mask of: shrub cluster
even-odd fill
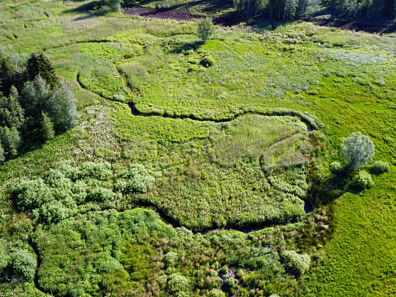
[[[212,35],[214,31],[214,26],[211,19],[209,18],[205,18],[207,19],[203,19],[199,22],[198,27],[197,34],[200,39],[204,42],[209,39]]]
[[[50,169],[42,178],[22,181],[11,189],[11,196],[15,206],[20,211],[31,211],[34,217],[42,223],[55,223],[69,217],[77,212],[79,206],[84,204],[91,203],[109,207],[114,207],[115,203],[122,199],[122,193],[118,191],[140,193],[147,192],[154,184],[154,179],[146,169],[142,165],[138,164],[131,165],[122,176],[117,185],[121,181],[122,186],[118,186],[115,191],[113,188],[113,178],[114,174],[109,163],[105,162],[86,162],[79,166],[71,161],[62,161],[54,169]]]
[[[311,260],[309,255],[307,254],[303,254],[301,255],[296,252],[292,250],[286,250],[281,253],[281,258],[284,264],[285,264],[288,271],[296,276],[300,276],[302,275],[309,269]]]
[[[21,63],[16,58],[4,57],[0,58],[0,161],[15,157],[18,153],[20,148],[23,144],[28,144],[38,142],[44,142],[53,138],[55,134],[64,132],[76,125],[78,117],[75,103],[76,101],[68,86],[67,86],[59,80],[51,63],[43,54],[32,54],[28,60]]]

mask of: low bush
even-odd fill
[[[31,210],[39,207],[45,203],[50,201],[53,199],[52,194],[48,185],[40,178],[33,180],[29,180],[23,181],[12,189],[12,198],[18,210],[23,211]]]
[[[344,169],[344,166],[339,162],[337,161],[335,161],[331,163],[330,164],[329,168],[332,173],[338,175],[336,174],[340,174]]]
[[[179,254],[175,252],[169,252],[164,256],[164,260],[166,267],[167,268],[175,266],[179,257]]]
[[[209,294],[209,297],[224,297],[227,295],[224,292],[218,289],[212,289]]]
[[[27,281],[28,283],[34,279],[35,271],[37,264],[36,259],[28,252],[24,250],[18,250],[12,255],[10,260],[7,266],[7,270],[8,276],[19,281],[23,282]]]
[[[201,65],[206,68],[208,68],[214,65],[215,64],[215,60],[210,56],[206,56],[200,61],[200,65]]]
[[[111,168],[111,164],[107,162],[87,162],[82,164],[81,169],[81,174],[83,178],[88,178],[95,179],[103,181],[109,180],[112,176],[113,174]]]
[[[375,161],[374,163],[369,166],[368,167],[369,172],[373,174],[381,174],[389,171],[389,164],[383,161]]]
[[[281,253],[281,257],[282,261],[286,266],[286,268],[288,271],[296,276],[300,276],[304,274],[309,269],[311,260],[309,255],[307,254],[303,254],[301,255],[296,252],[292,250],[286,250]]]
[[[120,191],[124,192],[145,193],[149,191],[153,187],[155,183],[155,179],[147,169],[143,165],[139,164],[132,164],[122,175],[120,180],[117,181],[115,188]]]
[[[120,194],[117,194],[115,193],[110,189],[100,187],[94,189],[89,193],[87,197],[87,201],[103,202],[110,201],[114,201],[118,199],[116,198],[120,198]]]
[[[169,292],[170,293],[174,295],[172,296],[178,296],[179,294],[184,292],[188,290],[189,288],[189,280],[185,277],[181,275],[175,273],[171,275],[170,276],[167,283],[167,288]]]
[[[352,179],[351,184],[352,189],[360,191],[371,187],[375,184],[374,183],[371,176],[368,172],[364,171],[361,171]]]

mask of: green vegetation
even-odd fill
[[[0,291],[2,296],[85,296],[391,296],[394,292],[394,246],[395,206],[394,99],[396,95],[395,34],[380,36],[318,27],[306,22],[290,23],[270,31],[244,27],[218,27],[204,44],[196,34],[200,23],[141,18],[115,13],[98,2],[6,0],[0,3],[0,18],[7,21],[0,27],[2,67],[13,75],[2,76],[2,87],[12,78],[0,101],[1,139],[5,161],[0,168]],[[342,141],[355,131],[370,137],[377,161],[369,163],[373,150],[367,150],[364,159],[353,158],[362,147],[346,150],[352,158],[345,160],[362,171],[347,175],[339,153]],[[42,146],[26,143],[20,128],[30,122],[32,130]],[[216,0],[209,11],[207,2],[196,5],[208,15],[228,12]],[[58,98],[59,108],[38,108],[26,102],[52,102]],[[30,62],[32,79],[25,81],[16,78],[25,73]],[[69,108],[72,98],[69,87],[76,99],[75,108]],[[76,108],[81,118],[76,126]]]

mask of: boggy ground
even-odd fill
[[[341,138],[357,130],[370,136],[376,144],[377,158],[394,164],[394,100],[395,96],[394,39],[390,36],[382,37],[330,30],[303,23],[280,27],[276,31],[258,34],[240,29],[218,28],[214,37],[202,46],[195,35],[196,23],[141,19],[109,13],[92,15],[76,10],[81,4],[49,1],[41,6],[34,1],[2,2],[0,13],[6,22],[1,29],[0,40],[5,49],[26,54],[44,49],[63,78],[75,87],[81,118],[80,126],[37,149],[1,166],[2,193],[1,250],[6,260],[12,250],[24,248],[37,255],[38,263],[34,282],[20,283],[3,280],[0,289],[5,296],[34,296],[177,295],[205,296],[222,290],[228,295],[281,296],[390,296],[394,290],[392,275],[392,232],[394,224],[392,179],[394,171],[375,179],[376,187],[358,195],[347,193],[331,204],[304,216],[303,205],[307,169],[312,159],[309,148],[326,145],[326,154],[320,148],[317,168],[335,158]],[[96,205],[56,224],[40,225],[29,214],[14,212],[6,188],[20,179],[41,176],[60,160],[73,158],[80,163],[90,160],[110,162],[114,170],[121,170],[133,163],[142,163],[156,174],[156,185],[149,193],[122,197],[119,204],[106,209]],[[284,210],[277,199],[285,203],[291,200],[280,196],[290,190],[296,204],[286,221],[298,214],[297,222],[246,233],[228,230],[196,234],[185,228],[223,227],[244,222],[267,222],[272,207],[275,213]],[[313,259],[311,270],[299,280],[288,273],[278,254],[287,248],[309,253]],[[164,223],[155,212],[140,208],[144,203],[154,206],[179,223],[174,226]],[[319,133],[308,131],[302,117],[315,124],[327,138],[327,144]],[[216,62],[207,68],[200,63],[208,55]],[[151,114],[146,117],[132,115],[128,102],[141,114]],[[282,111],[300,116],[267,116]],[[246,111],[265,114],[249,114],[227,121]],[[172,284],[178,282],[182,285],[175,292]]]

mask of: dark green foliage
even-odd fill
[[[8,57],[2,57],[0,61],[0,140],[5,153],[5,158],[9,159],[17,156],[19,148],[25,143],[27,147],[36,142],[42,142],[54,138],[55,133],[61,133],[75,126],[78,119],[78,114],[76,108],[76,100],[68,87],[62,83],[60,83],[50,62],[43,54],[33,54],[27,61],[26,68],[18,55],[12,59]],[[7,95],[2,97],[1,93]]]
[[[373,174],[381,174],[389,171],[389,165],[387,162],[381,161],[376,161],[372,164],[368,166],[368,170]]]
[[[51,120],[46,113],[42,112],[41,127],[41,136],[44,142],[45,141],[50,140],[54,138],[55,134],[54,128],[53,124]]]
[[[207,18],[202,20],[201,20],[198,25],[197,34],[200,39],[205,42],[207,40],[211,37],[215,29],[211,19]]]
[[[5,159],[5,153],[3,148],[0,142],[0,163],[5,161],[6,157]]]
[[[371,176],[368,172],[364,171],[360,171],[356,176],[354,176],[351,182],[350,186],[355,190],[360,191],[371,187],[375,184],[374,183]]]
[[[121,10],[121,6],[122,0],[106,0],[108,5],[109,5],[110,9],[115,12],[120,12]]]
[[[87,197],[87,201],[101,202],[112,201],[116,200],[121,198],[119,192],[118,194],[114,193],[111,189],[104,188],[98,187],[100,188],[96,188],[89,193]]]
[[[2,127],[0,127],[0,141],[5,153],[6,158],[8,159],[17,156],[19,148],[21,144],[21,139],[20,134],[16,127],[12,127],[10,128],[6,126]]]
[[[286,266],[287,264],[287,269],[293,274],[297,276],[301,276],[302,275],[309,269],[311,261],[310,256],[307,254],[299,254],[291,249],[290,251],[286,250],[281,253],[281,258],[283,262]]]
[[[26,81],[33,81],[39,76],[44,79],[51,88],[55,88],[59,83],[55,70],[50,61],[42,52],[37,54],[32,54],[27,61],[26,76]]]
[[[8,97],[0,97],[0,126],[15,127],[16,129],[20,129],[24,123],[24,111],[21,106],[18,100],[19,95],[17,89],[13,86],[12,86]]]
[[[54,125],[55,132],[63,132],[71,128],[76,125],[78,117],[75,104],[75,99],[70,90],[65,85],[61,84],[55,88],[51,88],[41,76],[38,76],[32,81],[27,82],[22,91],[21,98],[21,103],[26,113],[26,115],[29,119],[29,124],[33,127],[37,126],[35,119],[41,112],[47,113]]]
[[[24,250],[17,250],[11,257],[6,269],[8,276],[18,281],[25,282],[25,281],[29,282],[33,280],[37,263],[36,259],[28,252]]]

